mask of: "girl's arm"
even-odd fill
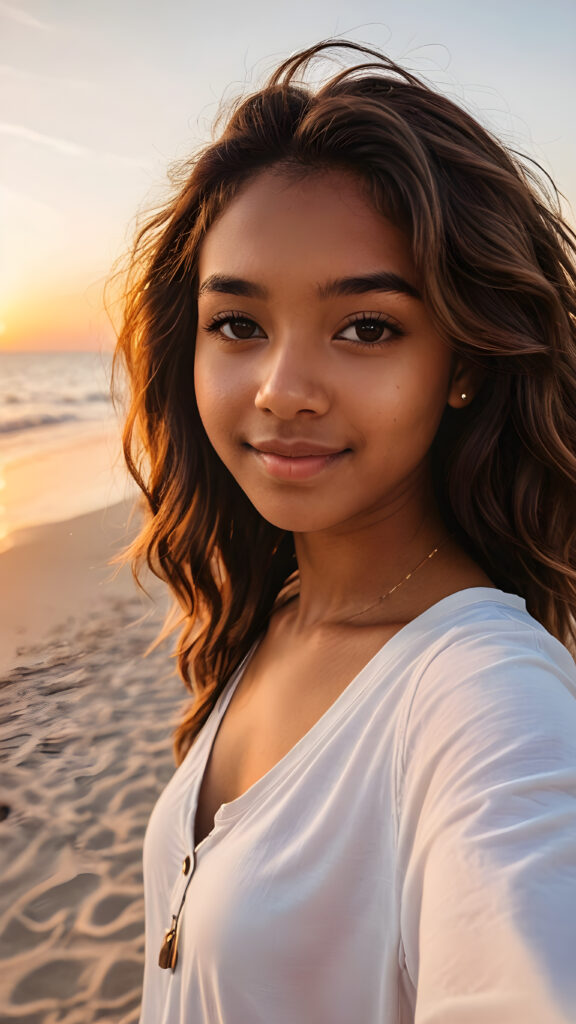
[[[415,1024],[574,1024],[576,1020],[576,730],[575,667],[567,651],[545,632],[514,630],[512,623],[508,635],[483,636],[454,643],[429,664],[412,698],[398,771],[398,840],[401,925],[406,982],[416,1002]]]

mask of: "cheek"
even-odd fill
[[[196,355],[194,367],[194,384],[197,407],[205,430],[214,448],[219,452],[229,439],[238,420],[238,414],[242,400],[239,391],[239,383],[234,372],[234,367],[227,364],[223,366],[220,361],[200,350]]]
[[[443,368],[437,364],[421,366],[392,375],[376,393],[372,384],[372,402],[364,404],[365,421],[381,432],[382,439],[387,437],[392,450],[391,454],[395,450],[399,458],[410,453],[422,457],[432,444],[446,407],[448,395],[448,376],[443,372]]]
[[[194,383],[196,399],[201,418],[210,417],[214,411],[221,405],[225,392],[224,381],[215,364],[214,359],[205,354],[201,346],[196,351],[194,366]]]

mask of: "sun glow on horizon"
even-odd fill
[[[69,290],[59,289],[33,288],[24,296],[15,296],[11,302],[4,304],[0,317],[0,351],[99,350],[103,348],[112,348],[114,344],[114,333],[104,305],[103,288],[101,281],[89,287],[79,287],[77,282],[69,282]]]

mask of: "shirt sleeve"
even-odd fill
[[[398,770],[398,877],[404,978],[412,996],[416,1024],[576,1024],[576,727],[575,666],[566,649],[545,632],[511,630],[508,636],[482,637],[449,646],[426,667],[411,698]]]

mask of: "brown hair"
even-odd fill
[[[347,169],[364,182],[374,205],[408,232],[425,301],[437,327],[452,347],[482,369],[483,383],[473,402],[463,410],[446,409],[432,451],[437,496],[446,522],[497,585],[525,597],[529,611],[566,645],[572,647],[576,606],[576,345],[575,236],[562,220],[556,189],[539,184],[531,163],[522,162],[458,106],[373,49],[350,42],[325,41],[284,61],[262,89],[235,104],[220,136],[181,169],[176,196],[139,231],[131,256],[124,316],[116,356],[126,368],[132,396],[124,433],[125,460],[146,497],[147,522],[129,552],[137,569],[145,562],[168,583],[182,610],[183,624],[178,647],[179,670],[194,698],[175,734],[176,757],[181,760],[208,716],[228,678],[262,630],[280,592],[296,567],[292,537],[263,520],[217,457],[203,430],[193,395],[194,341],[197,323],[197,258],[200,244],[212,222],[251,177],[273,164],[302,171],[333,168]],[[351,51],[362,63],[342,69],[318,88],[306,87],[301,80],[311,61],[332,47]]]

